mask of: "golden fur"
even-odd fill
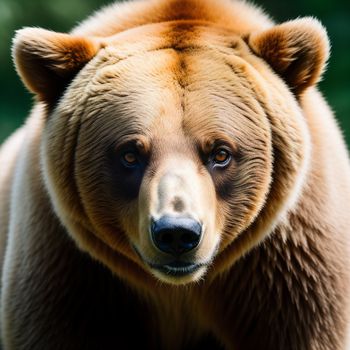
[[[14,40],[13,54],[17,70],[27,88],[36,94],[38,100],[27,122],[1,149],[0,204],[0,257],[2,262],[1,329],[4,349],[108,349],[121,348],[176,349],[188,348],[265,349],[345,350],[346,328],[349,322],[349,256],[347,204],[350,198],[350,170],[347,151],[331,112],[316,87],[330,53],[326,31],[316,19],[306,18],[275,25],[261,10],[240,1],[184,0],[150,0],[111,5],[95,14],[67,35],[34,28],[19,30]],[[198,247],[185,255],[185,259],[201,266],[196,272],[179,277],[165,274],[152,266],[166,263],[168,257],[155,248],[148,233],[152,218],[159,218],[165,215],[190,216],[203,224],[203,237]],[[121,167],[118,160],[131,143],[145,162],[145,171],[136,175]],[[210,168],[208,159],[219,146],[228,149],[233,159],[224,169]]]

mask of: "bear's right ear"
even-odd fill
[[[36,94],[41,101],[50,102],[59,96],[64,88],[84,65],[95,56],[101,46],[96,40],[92,39],[68,34],[58,33],[38,28],[25,28],[16,32],[13,42],[13,47],[12,51],[13,57],[17,71],[25,85],[30,91]]]

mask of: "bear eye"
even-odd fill
[[[137,165],[138,163],[138,157],[136,153],[131,151],[128,151],[124,153],[121,158],[123,164],[128,167],[133,167]]]
[[[215,165],[220,166],[222,167],[227,165],[231,160],[231,155],[229,151],[223,148],[218,148],[214,153],[212,158]]]

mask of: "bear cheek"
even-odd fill
[[[106,150],[102,145],[88,148],[92,143],[92,136],[85,130],[81,130],[80,137],[82,146],[76,149],[76,156],[75,167],[77,186],[85,214],[89,220],[91,229],[101,240],[114,249],[129,255],[131,250],[128,243],[130,236],[134,235],[137,230],[137,201],[139,190],[143,178],[144,166],[137,169],[127,169],[120,164],[120,158],[114,150]],[[99,156],[102,154],[106,155],[103,157]],[[89,148],[89,152],[85,151]]]
[[[211,174],[215,186],[217,201],[217,221],[221,234],[219,252],[223,251],[226,247],[238,238],[254,220],[264,205],[266,197],[269,191],[272,173],[272,158],[271,143],[260,140],[259,142],[250,142],[241,147],[240,152],[236,154],[232,162],[228,168],[216,171],[214,170]],[[259,149],[255,148],[258,143]]]

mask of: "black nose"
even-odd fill
[[[164,216],[157,221],[153,221],[151,227],[152,239],[157,248],[166,253],[177,255],[187,252],[195,248],[199,244],[202,231],[202,226],[200,223],[193,219],[185,217],[178,217]]]

